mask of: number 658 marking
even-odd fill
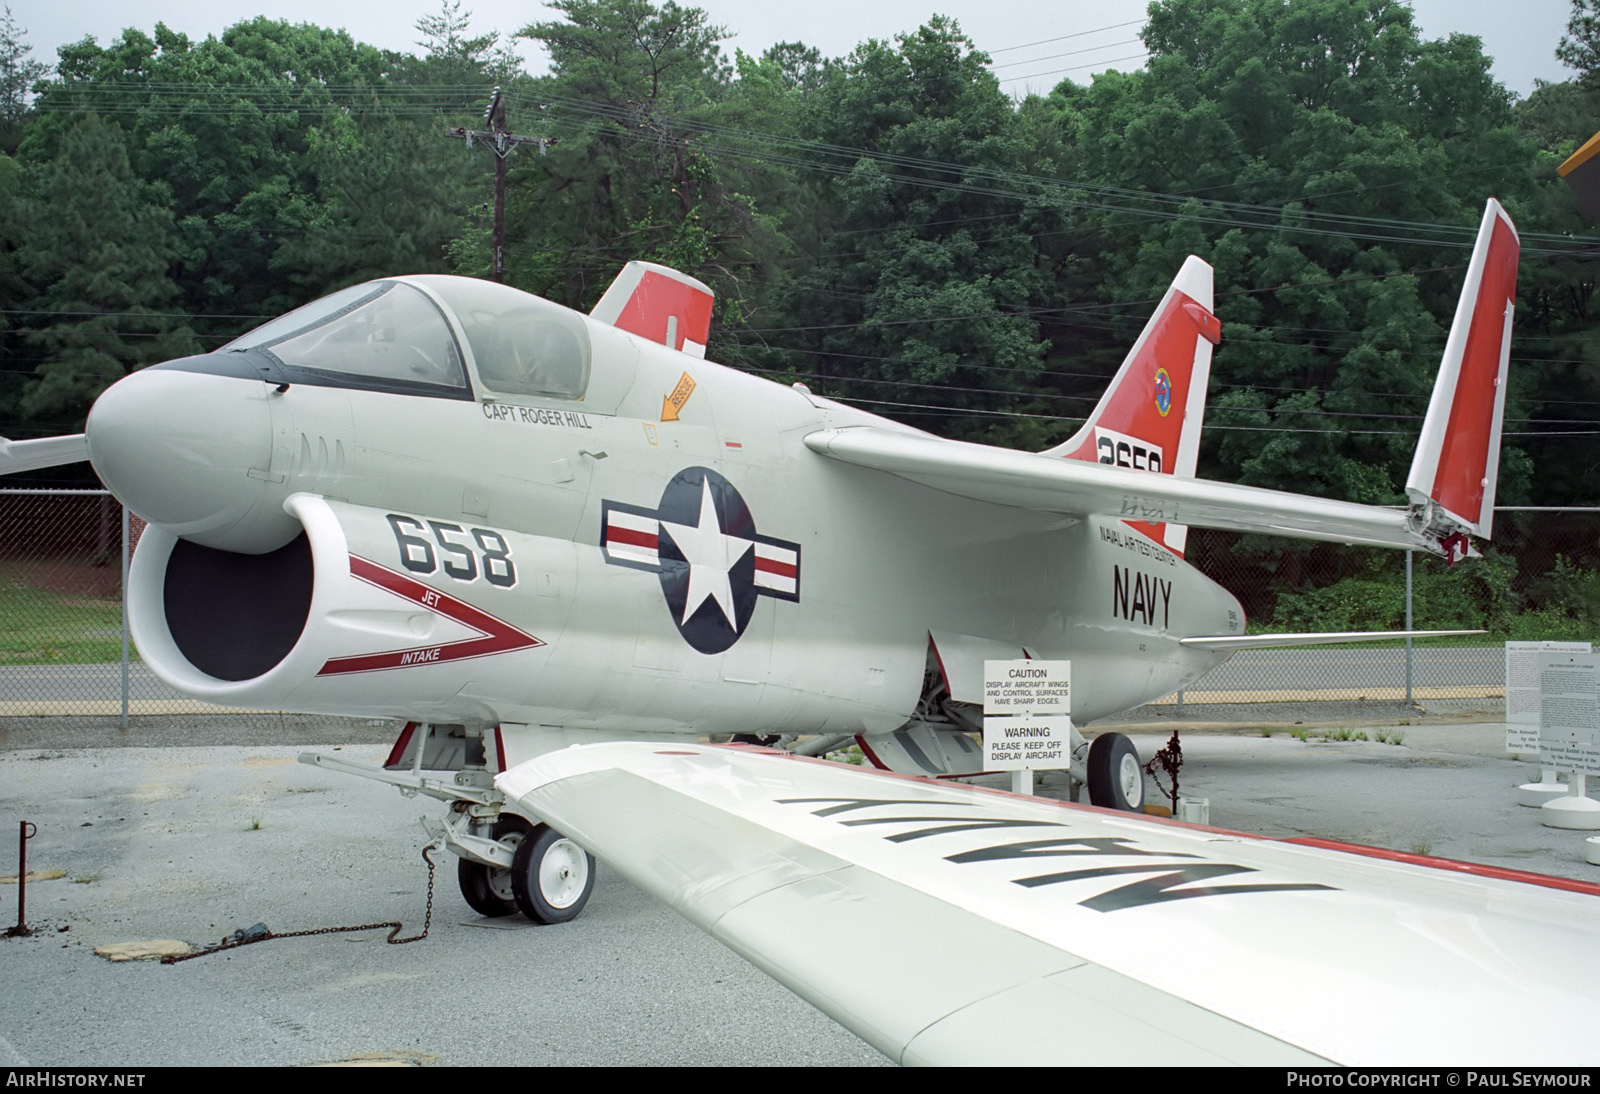
[[[479,528],[464,529],[461,525],[430,520],[425,523],[414,518],[397,514],[388,514],[386,518],[394,533],[402,565],[408,570],[420,574],[433,574],[440,566],[440,554],[445,574],[456,580],[467,582],[476,580],[480,572],[491,585],[508,588],[516,584],[516,573],[508,545],[502,535],[494,530]],[[422,533],[432,530],[432,541],[403,527]],[[436,555],[435,542],[440,550]]]

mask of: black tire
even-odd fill
[[[1144,803],[1144,781],[1137,751],[1129,738],[1119,733],[1104,733],[1094,739],[1090,747],[1087,764],[1087,782],[1091,803],[1097,806],[1140,813]]]
[[[512,871],[461,857],[458,861],[458,883],[462,896],[473,910],[486,917],[495,918],[509,916],[518,910],[511,879]],[[534,826],[524,818],[504,812],[496,821],[490,834],[493,839],[520,847],[533,833]]]
[[[595,860],[574,842],[545,825],[540,825],[530,838],[524,840],[517,849],[511,879],[516,905],[530,920],[545,924],[565,923],[573,919],[583,910],[593,890],[595,877]]]

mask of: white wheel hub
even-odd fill
[[[1121,758],[1118,774],[1122,796],[1129,805],[1136,808],[1142,805],[1143,791],[1143,774],[1137,756],[1133,754],[1126,754]]]
[[[499,900],[510,902],[514,900],[512,873],[510,869],[491,866],[486,868],[485,878],[492,894]],[[514,832],[503,835],[499,842],[510,849],[514,853],[525,837],[525,833]]]
[[[584,851],[570,839],[562,838],[552,843],[545,853],[538,867],[539,892],[552,908],[563,909],[570,907],[582,897],[588,885],[588,860]]]

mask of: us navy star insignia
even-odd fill
[[[800,544],[759,534],[747,504],[732,483],[713,469],[693,466],[678,473],[664,488],[660,506],[653,509],[606,500],[602,504],[601,548],[607,563],[657,573],[674,624],[687,642],[700,653],[715,654],[730,648],[746,630],[759,596],[799,601]]]

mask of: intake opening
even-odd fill
[[[314,582],[313,559],[307,536],[303,533],[272,553],[253,555],[220,550],[181,539],[176,542],[167,561],[163,591],[163,604],[169,633],[181,653],[196,669],[220,680],[241,681],[261,676],[282,661],[298,642],[308,619]]]

